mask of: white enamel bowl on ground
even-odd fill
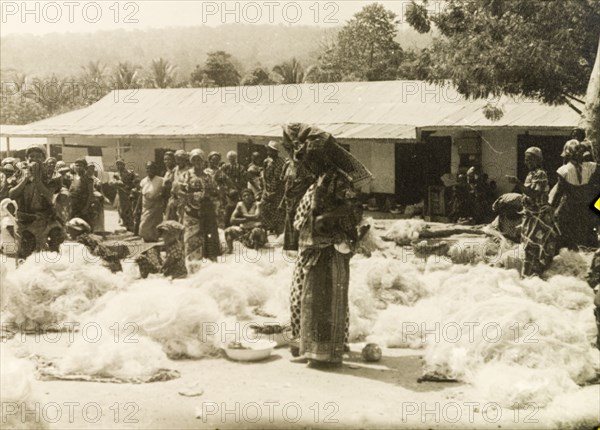
[[[245,349],[240,349],[225,347],[224,349],[228,357],[233,360],[250,362],[263,360],[269,357],[277,344],[276,342],[267,340],[259,340],[255,342],[251,341],[241,342]]]

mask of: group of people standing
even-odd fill
[[[26,150],[26,161],[21,162],[14,158],[7,158],[2,161],[2,171],[0,175],[0,200],[8,198],[15,202],[16,206],[11,208],[16,220],[14,235],[17,241],[17,256],[22,259],[47,247],[52,251],[57,251],[60,245],[66,239],[65,226],[71,218],[80,218],[90,225],[91,229],[104,230],[104,214],[102,209],[105,200],[95,166],[89,163],[83,158],[76,160],[72,167],[52,157],[46,158],[46,153],[42,146],[33,146]]]
[[[529,172],[524,182],[513,176],[508,177],[509,181],[515,184],[516,190],[522,193],[522,214],[521,237],[525,252],[523,268],[523,276],[540,275],[545,271],[560,248],[567,248],[577,250],[580,246],[591,247],[598,247],[598,230],[599,224],[597,216],[590,210],[592,202],[597,198],[600,187],[600,169],[595,161],[594,151],[589,142],[580,135],[579,139],[575,138],[566,142],[562,154],[564,163],[557,171],[558,181],[554,188],[550,190],[547,173],[543,168],[543,153],[539,147],[530,147],[525,152],[525,164]]]
[[[117,206],[122,225],[127,229],[137,234],[147,242],[158,241],[157,226],[164,220],[179,222],[184,228],[183,239],[187,261],[213,260],[223,252],[232,252],[234,239],[248,247],[258,249],[266,243],[268,233],[279,234],[283,232],[285,213],[282,203],[285,189],[283,172],[285,163],[279,152],[283,149],[273,140],[266,146],[267,158],[261,162],[259,153],[252,153],[252,162],[247,167],[239,163],[236,151],[226,153],[227,162],[223,162],[220,152],[212,152],[207,155],[201,149],[171,151],[165,152],[163,160],[165,170],[161,177],[156,162],[146,162],[146,176],[140,181],[132,170],[127,169],[123,160],[117,160],[117,172],[111,182],[117,189]],[[224,229],[227,249],[222,251],[218,229]]]

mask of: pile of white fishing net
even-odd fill
[[[522,280],[516,270],[506,270],[483,264],[456,265],[447,258],[431,256],[428,260],[405,258],[393,244],[383,252],[376,245],[370,258],[358,254],[351,260],[350,291],[350,333],[352,341],[369,340],[390,347],[423,348],[426,373],[442,379],[456,379],[466,382],[482,396],[508,407],[533,402],[541,406],[552,404],[562,396],[582,391],[578,385],[593,377],[598,370],[598,352],[592,345],[596,332],[593,313],[593,292],[581,278],[586,269],[577,254],[561,253],[551,269],[574,275]],[[112,274],[98,262],[76,256],[69,258],[62,256],[55,261],[37,261],[32,257],[18,269],[7,273],[7,309],[16,323],[41,325],[71,321],[100,326],[108,339],[97,343],[74,343],[56,366],[65,373],[88,372],[103,376],[146,378],[169,361],[165,358],[198,358],[215,356],[232,323],[270,320],[282,324],[289,322],[289,293],[295,256],[276,248],[257,253],[228,256],[218,263],[203,263],[201,270],[185,279],[172,281],[159,277],[133,281],[128,274]],[[392,238],[411,238],[424,227],[424,223],[408,219],[390,230]],[[124,342],[123,336],[139,340],[136,344]],[[119,342],[112,341],[116,327],[119,331]]]

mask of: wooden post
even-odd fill
[[[185,152],[186,149],[186,146],[185,139],[181,139],[181,142],[182,148]]]
[[[7,157],[9,157],[11,156],[10,143],[10,137],[7,136],[6,139],[6,145]]]
[[[47,157],[50,157],[51,155],[51,146],[48,138],[45,139],[47,139],[46,144],[46,149]]]
[[[121,157],[121,152],[120,139],[117,139],[116,156],[117,159],[120,159]]]
[[[61,160],[65,161],[64,160],[64,156],[65,142],[65,137],[61,137]]]

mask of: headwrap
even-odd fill
[[[254,198],[254,194],[252,190],[247,188],[241,190],[240,194],[243,199],[244,195],[249,194],[253,196]]]
[[[579,141],[578,141],[574,139],[567,141],[564,146],[563,151],[561,155],[562,158],[571,158],[577,155],[579,145]]]
[[[70,169],[64,161],[59,161],[56,163],[55,170],[58,171],[60,173],[65,172],[70,170]]]
[[[268,147],[278,152],[279,152],[279,143],[275,141],[271,140],[273,141],[269,141],[267,145]]]
[[[8,164],[10,164],[14,166],[17,162],[18,161],[14,158],[12,157],[8,157],[4,159],[3,159],[1,163],[2,166],[4,166]]]
[[[178,150],[174,153],[175,157],[184,158],[189,158],[189,155],[185,150],[181,149],[179,150]]]
[[[175,157],[175,153],[174,152],[169,150],[170,151],[166,151],[163,155],[163,158],[167,156]]]
[[[46,165],[47,164],[53,162],[56,164],[57,163],[57,159],[53,157],[50,157],[45,160]]]
[[[221,155],[220,153],[216,151],[212,151],[208,156],[208,160],[209,160],[215,156],[217,156],[221,161]]]
[[[87,168],[88,164],[86,159],[84,158],[79,158],[75,160],[75,164],[81,164],[85,167]]]
[[[46,158],[46,152],[42,146],[38,145],[34,145],[29,147],[26,149],[26,156],[30,156],[28,155],[33,152],[37,152],[41,153],[44,158]]]
[[[163,222],[156,227],[158,231],[163,231],[166,233],[179,233],[184,231],[184,226],[178,222],[173,220],[169,220]]]
[[[204,161],[206,161],[206,157],[204,151],[203,151],[200,149],[192,149],[194,150],[190,151],[189,156],[190,162],[193,158],[198,157],[199,157]]]
[[[530,154],[536,157],[541,161],[543,160],[543,154],[542,150],[538,147],[532,146],[534,147],[529,147],[525,152],[525,154]]]
[[[89,224],[84,220],[80,218],[73,218],[66,223],[67,228],[77,231],[84,232],[90,232],[91,228]]]
[[[314,155],[319,156],[324,164],[333,166],[344,173],[353,184],[355,186],[360,187],[369,182],[372,178],[371,172],[355,157],[339,145],[332,135],[314,126],[310,126],[306,124],[296,123],[283,126],[284,146],[293,147],[296,158],[303,153],[311,152]]]
[[[235,155],[237,158],[238,153],[237,155],[237,152],[233,151],[229,151],[226,156],[228,159],[231,156]]]

